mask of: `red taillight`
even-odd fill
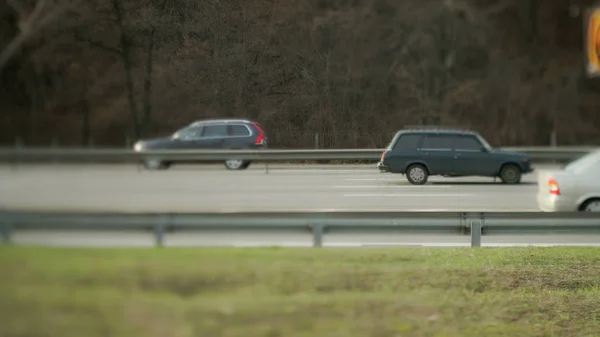
[[[556,181],[554,178],[549,178],[548,180],[549,190],[550,194],[555,195],[560,195],[560,190]]]
[[[264,143],[265,137],[265,133],[259,125],[260,124],[254,123],[252,123],[253,125],[259,133],[259,134],[255,141],[255,145],[261,145]]]
[[[381,156],[381,159],[379,160],[383,161],[387,152],[388,151],[384,151]]]

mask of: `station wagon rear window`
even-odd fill
[[[422,135],[412,134],[402,134],[396,143],[394,147],[394,150],[414,150],[418,148]]]

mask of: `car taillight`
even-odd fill
[[[560,190],[558,186],[558,184],[554,178],[549,178],[548,180],[549,190],[550,194],[555,195],[560,195]]]
[[[259,125],[260,124],[254,123],[252,123],[253,125],[259,133],[258,137],[255,140],[255,145],[261,145],[264,143],[265,139],[265,133]]]
[[[381,156],[380,160],[383,161],[387,152],[388,151],[384,151]]]

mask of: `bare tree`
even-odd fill
[[[75,9],[73,5],[60,0],[36,0],[32,6],[27,2],[16,0],[6,0],[11,9],[15,12],[18,17],[17,22],[18,31],[16,35],[0,53],[0,73],[13,56],[18,54],[20,49],[31,39],[44,34],[44,30],[62,18],[70,11]]]
[[[321,133],[321,144],[330,147],[383,146],[393,131],[407,124],[426,123],[460,124],[481,130],[496,144],[548,143],[548,131],[555,125],[561,142],[600,142],[595,130],[600,118],[595,112],[600,102],[600,84],[582,77],[578,69],[581,62],[581,23],[570,16],[568,3],[533,0],[508,0],[490,1],[462,0],[270,1],[247,0],[213,1],[175,0],[28,0],[22,8],[16,0],[10,0],[9,15],[19,18],[19,25],[0,22],[3,36],[0,58],[2,82],[14,84],[0,92],[6,113],[0,114],[0,137],[4,141],[19,132],[9,124],[36,110],[32,123],[44,124],[61,123],[63,137],[89,139],[93,125],[94,136],[106,144],[122,144],[124,132],[137,137],[166,132],[193,119],[236,115],[258,119],[272,135],[273,146],[304,147],[313,145],[314,133]],[[31,135],[48,138],[59,131],[38,127]],[[74,11],[86,13],[84,23],[79,15],[69,15]],[[583,7],[592,0],[572,0]]]

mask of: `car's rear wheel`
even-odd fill
[[[407,179],[411,184],[416,185],[422,185],[426,183],[428,179],[428,173],[426,169],[423,165],[417,164],[413,164],[407,168],[406,173]]]
[[[243,170],[247,168],[250,164],[250,162],[248,161],[241,160],[235,159],[225,160],[225,167],[229,170]]]
[[[584,202],[580,208],[580,211],[585,212],[600,212],[600,198],[593,198],[595,199],[590,199]]]
[[[510,164],[508,164],[503,166],[500,172],[500,178],[504,184],[516,184],[520,183],[522,174],[520,169],[516,165]]]
[[[143,162],[144,167],[149,170],[164,170],[169,168],[170,167],[170,163],[165,162],[155,159],[148,159]]]

